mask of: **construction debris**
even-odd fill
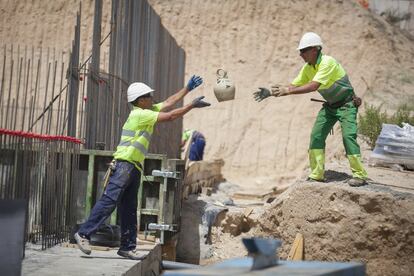
[[[408,124],[403,124],[403,128],[396,125],[387,124],[383,124],[381,132],[376,142],[376,145],[370,157],[370,162],[376,165],[391,166],[404,166],[409,169],[414,169],[414,127]]]
[[[183,198],[188,198],[189,194],[196,194],[202,192],[202,187],[214,189],[218,184],[224,180],[223,176],[221,171],[224,164],[224,160],[214,160],[212,161],[194,161],[189,163],[184,180],[183,193]]]

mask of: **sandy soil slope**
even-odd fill
[[[295,77],[303,63],[295,49],[302,34],[307,31],[315,31],[321,35],[325,45],[324,52],[335,57],[345,67],[356,90],[366,103],[384,104],[385,108],[392,109],[402,102],[414,102],[414,43],[397,29],[378,17],[363,9],[354,0],[320,0],[304,1],[240,0],[236,1],[198,0],[148,0],[160,15],[164,24],[187,53],[186,77],[194,73],[202,75],[206,83],[191,95],[188,100],[203,94],[213,103],[212,107],[192,112],[185,116],[184,127],[199,129],[207,138],[206,159],[222,158],[225,162],[224,173],[227,179],[241,184],[246,189],[266,189],[271,183],[294,180],[307,166],[307,151],[310,131],[320,104],[308,101],[312,97],[319,97],[317,93],[276,99],[269,99],[259,104],[252,100],[252,93],[259,86],[267,86],[273,83],[288,83]],[[0,11],[1,19],[0,38],[3,43],[47,47],[68,51],[72,40],[78,1],[57,0],[52,2],[42,0],[24,1],[0,0]],[[215,73],[217,68],[225,68],[237,86],[235,101],[217,103],[212,88],[216,80]],[[84,0],[82,4],[82,44],[87,46],[81,55],[83,60],[88,56],[92,37],[94,0]],[[329,137],[327,151],[329,157],[343,152],[339,126],[335,126],[335,137]],[[110,31],[110,0],[104,0],[102,36]],[[102,53],[107,52],[105,44]]]
[[[206,158],[223,158],[225,162],[224,174],[227,179],[243,184],[246,188],[265,189],[271,182],[294,178],[308,165],[307,152],[310,131],[320,105],[309,101],[311,97],[319,97],[318,93],[267,100],[259,104],[253,101],[251,93],[259,86],[266,86],[272,83],[288,83],[295,77],[303,63],[295,49],[302,34],[307,31],[315,31],[321,35],[325,45],[324,52],[335,57],[345,67],[358,94],[368,103],[384,103],[387,108],[393,108],[404,101],[414,102],[414,66],[411,62],[414,58],[414,43],[380,18],[363,9],[353,1],[323,0],[301,1],[247,1],[181,0],[173,1],[149,0],[161,17],[163,22],[187,53],[187,75],[198,73],[205,77],[205,86],[194,92],[194,96],[205,95],[214,105],[210,108],[191,113],[185,117],[184,127],[199,129],[207,138]],[[236,100],[217,104],[213,89],[216,68],[225,68],[237,85]],[[328,141],[327,154],[331,157],[343,148],[339,128],[337,124],[334,138],[330,137]]]

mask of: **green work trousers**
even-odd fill
[[[310,178],[317,180],[324,180],[325,148],[325,140],[336,122],[339,121],[341,126],[343,142],[347,157],[349,161],[353,177],[363,179],[367,179],[367,174],[361,162],[360,148],[357,142],[357,109],[351,101],[339,108],[334,108],[324,105],[319,112],[312,130],[310,141],[309,157],[311,170]]]

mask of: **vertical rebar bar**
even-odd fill
[[[53,73],[52,90],[51,100],[49,106],[50,106],[49,110],[47,123],[48,127],[47,129],[47,133],[51,134],[51,129],[53,114],[53,100],[54,100],[56,76],[57,68],[57,60],[55,60],[54,68]]]
[[[41,68],[40,57],[38,60],[36,73],[36,77],[34,91],[34,99],[35,101],[32,106],[30,111],[31,115],[30,114],[31,120],[30,118],[29,124],[28,131],[31,131],[33,127],[34,121],[35,112],[37,104],[37,93],[39,88],[40,76],[41,72]]]
[[[4,108],[3,97],[5,81],[6,62],[7,58],[6,53],[6,44],[4,47],[3,61],[2,74],[1,82],[0,95],[0,109],[1,107],[0,114],[0,125],[2,128],[3,124],[3,116]]]
[[[63,61],[63,56],[64,54],[62,53],[61,71],[60,80],[59,90],[58,105],[57,114],[56,125],[56,129],[55,134],[57,135],[59,132],[60,127],[61,127],[60,123],[61,109],[61,97],[62,93],[63,81],[64,65],[65,65]]]
[[[20,89],[21,77],[23,65],[23,58],[20,58],[19,67],[18,65],[19,70],[18,68],[17,86],[17,94],[14,108],[16,109],[12,111],[13,117],[12,129],[15,130],[16,130],[18,114],[18,110],[20,98]]]
[[[29,58],[27,68],[26,80],[24,101],[23,108],[23,112],[21,125],[20,130],[24,131],[24,124],[26,121],[25,114],[26,116],[26,106],[28,95],[28,90],[29,78],[29,74],[31,63],[30,65],[31,60]]]
[[[6,115],[4,124],[5,128],[9,128],[8,121],[9,123],[8,117],[9,119],[10,109],[9,111],[10,105],[11,96],[12,88],[13,74],[13,70],[14,62],[13,57],[12,57],[10,70],[9,87],[7,102],[7,104]],[[13,48],[11,48],[11,52],[13,52]]]
[[[46,108],[47,98],[49,82],[50,66],[51,66],[50,62],[48,62],[47,73],[46,72],[45,87],[45,91],[43,107],[43,111],[45,112]],[[44,120],[45,118],[42,113],[42,118],[40,130],[40,133],[44,133],[43,128],[44,124]],[[49,49],[48,51],[48,57],[49,55]]]

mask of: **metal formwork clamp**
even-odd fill
[[[180,174],[179,172],[171,171],[153,170],[152,172],[152,176],[167,178],[180,179]]]
[[[154,223],[149,223],[148,226],[148,230],[156,230],[160,231],[160,244],[164,244],[164,232],[167,231],[173,232],[177,232],[177,225],[160,224]]]
[[[148,230],[156,230],[165,231],[176,232],[176,225],[160,224],[153,223],[149,223],[148,226]]]

